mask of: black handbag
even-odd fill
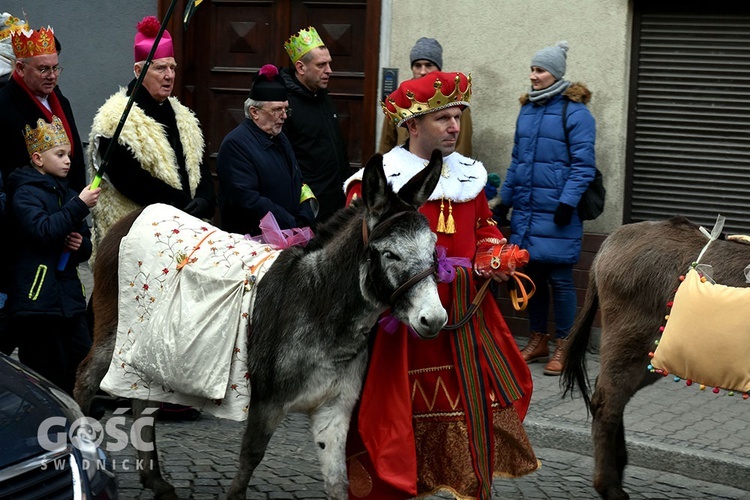
[[[604,186],[602,174],[600,170],[596,168],[595,176],[581,197],[577,209],[579,218],[583,221],[596,219],[602,213],[604,209],[606,190]],[[570,151],[569,134],[567,128],[567,110],[569,99],[565,98],[562,109],[562,119],[565,139],[569,157],[572,161]]]

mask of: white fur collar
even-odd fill
[[[455,202],[465,202],[473,199],[484,189],[488,174],[482,163],[455,152],[443,158],[443,173],[435,190],[428,200],[435,200],[446,199]],[[396,192],[410,179],[427,165],[428,161],[417,156],[402,147],[396,147],[383,156],[385,175],[393,188]],[[344,191],[346,192],[352,182],[362,180],[363,169],[361,169],[344,182]]]
[[[134,104],[119,137],[119,143],[127,146],[144,170],[176,189],[182,188],[174,152],[167,139],[162,126]],[[193,196],[200,180],[200,167],[203,158],[204,142],[199,123],[193,112],[184,106],[175,97],[169,97],[169,104],[173,108],[183,149],[191,196]],[[95,117],[89,140],[94,147],[89,148],[90,162],[96,171],[101,163],[98,145],[100,137],[112,137],[128,99],[125,88],[120,88],[119,92],[112,95],[98,111]]]

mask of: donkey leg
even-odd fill
[[[228,500],[237,500],[246,498],[247,487],[254,471],[263,458],[269,442],[275,430],[283,419],[286,413],[284,409],[277,404],[255,401],[250,404],[245,432],[243,436],[239,460],[239,467],[228,493]]]
[[[338,386],[340,391],[339,395],[314,410],[310,413],[311,423],[310,427],[316,447],[328,498],[336,500],[347,500],[349,486],[346,462],[346,444],[352,411],[360,394],[366,361],[365,353],[352,363],[347,371],[341,375]]]
[[[315,443],[328,498],[336,500],[346,500],[348,496],[348,481],[345,448],[352,410],[356,399],[338,398],[318,408],[310,414],[312,435]]]
[[[74,397],[85,415],[90,415],[91,403],[95,395],[99,388],[101,382],[108,370],[114,349],[116,337],[113,331],[97,338],[97,342],[95,342],[86,358],[81,362],[77,370],[76,384],[74,390]]]
[[[622,420],[622,412],[615,409],[608,401],[613,397],[619,397],[596,385],[592,399],[592,432],[594,463],[594,487],[601,497],[608,500],[627,499],[629,495],[622,489],[622,473],[627,462],[627,451],[624,439],[624,428]]]
[[[136,438],[132,444],[137,449],[138,461],[140,468],[140,479],[143,486],[153,491],[157,500],[177,500],[178,498],[172,485],[163,479],[160,468],[156,444],[155,426],[156,422],[155,415],[160,403],[142,400],[131,400],[133,415],[133,425],[138,428],[130,434]]]
[[[603,499],[625,499],[629,497],[622,487],[624,470],[627,463],[627,452],[623,417],[625,406],[640,388],[653,382],[653,377],[646,377],[648,360],[644,350],[637,346],[628,346],[615,342],[606,344],[602,336],[600,371],[592,399],[592,413],[593,417],[592,432],[595,465],[594,478],[594,487]],[[617,331],[616,339],[634,338],[625,329]],[[607,333],[612,334],[613,329]]]

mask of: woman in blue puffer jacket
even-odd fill
[[[536,52],[531,62],[531,91],[521,98],[522,107],[517,120],[512,160],[501,189],[502,204],[496,212],[501,220],[507,221],[508,211],[512,208],[510,224],[512,233],[510,241],[529,251],[531,260],[525,270],[537,285],[537,292],[528,306],[531,338],[522,353],[527,362],[548,361],[543,373],[558,376],[563,368],[562,347],[573,323],[576,310],[576,296],[573,281],[573,265],[578,262],[581,250],[583,227],[576,208],[581,197],[595,176],[595,120],[586,105],[592,93],[583,85],[562,79],[565,72],[568,43],[564,41]],[[551,286],[557,345],[553,356],[549,359],[547,324]],[[563,108],[566,112],[567,141],[563,125]]]

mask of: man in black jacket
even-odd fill
[[[78,192],[86,186],[84,152],[69,101],[63,95],[57,85],[62,68],[59,64],[53,28],[48,27],[30,31],[16,31],[12,33],[11,40],[15,58],[14,72],[8,82],[0,91],[0,136],[4,143],[3,153],[2,172],[3,180],[7,183],[9,174],[17,168],[28,165],[30,160],[23,137],[24,127],[28,124],[34,124],[41,118],[50,124],[53,114],[61,119],[71,145],[71,165],[68,181],[71,188]]]
[[[283,128],[285,134],[291,143],[300,166],[304,182],[310,186],[319,203],[318,222],[324,221],[344,205],[343,182],[348,177],[349,163],[336,109],[327,91],[331,72],[331,58],[329,50],[323,43],[315,28],[309,27],[292,36],[284,46],[294,66],[280,71],[288,92],[289,105],[295,113],[285,121]]]
[[[65,98],[57,85],[62,68],[59,63],[54,31],[51,27],[29,30],[26,23],[4,12],[1,18],[3,22],[0,36],[6,44],[9,36],[12,52],[12,60],[5,45],[2,51],[3,64],[12,66],[12,72],[0,89],[0,139],[3,145],[3,158],[0,169],[3,182],[7,187],[10,174],[16,169],[29,165],[31,161],[24,138],[24,130],[27,124],[36,124],[40,118],[51,124],[53,115],[59,117],[64,127],[71,149],[71,166],[67,177],[69,186],[78,193],[86,186],[84,152],[69,101]],[[14,351],[16,341],[13,334],[0,325],[0,351],[7,353]],[[9,269],[1,268],[0,273],[0,296],[7,291]],[[9,248],[4,246],[0,248],[0,261],[7,265]],[[0,305],[0,324],[3,310]]]

